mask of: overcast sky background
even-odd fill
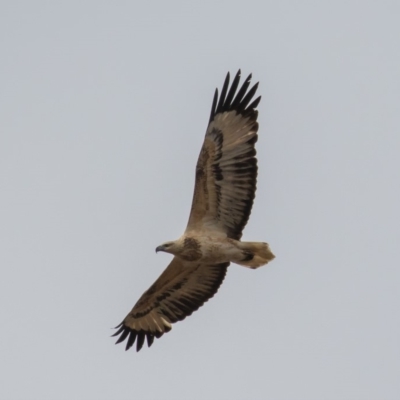
[[[221,2],[156,1],[152,2],[44,1],[1,1],[0,6],[0,305],[0,399],[309,399],[398,399],[400,395],[400,265],[400,114],[399,1],[233,1]],[[170,261],[171,255],[153,252],[158,244],[179,237],[185,228],[191,204],[195,164],[203,140],[215,87],[221,87],[227,71],[236,72],[238,68],[260,82],[259,180],[256,201],[243,239],[269,242],[277,257],[271,264],[255,271],[232,265],[217,295],[190,317],[140,353],[114,345],[113,329]]]

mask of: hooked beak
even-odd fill
[[[159,246],[155,249],[156,254],[157,253],[160,251],[164,251],[165,249],[163,245],[161,245]]]

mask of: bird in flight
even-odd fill
[[[244,227],[248,221],[255,196],[257,175],[257,163],[255,146],[258,128],[256,109],[262,96],[253,99],[258,87],[258,82],[248,90],[252,76],[250,74],[238,91],[241,73],[239,69],[230,87],[230,76],[228,72],[219,97],[217,88],[213,100],[209,122],[196,167],[194,192],[191,210],[186,230],[179,239],[161,244],[155,250],[170,253],[175,256],[168,266],[154,283],[140,298],[121,324],[116,327],[118,331],[112,336],[120,335],[116,343],[120,343],[127,339],[126,351],[136,342],[136,350],[140,351],[146,339],[149,348],[155,339],[171,330],[172,324],[192,314],[216,293],[225,277],[230,262],[254,269],[264,265],[275,258],[266,242],[244,242],[240,241]]]

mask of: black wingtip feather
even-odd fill
[[[122,328],[121,325],[122,325],[122,323],[113,329],[116,329],[120,327],[121,327],[117,332],[116,332],[112,335],[110,336],[113,337],[117,336],[126,329],[125,328],[123,325]]]
[[[144,331],[139,331],[137,337],[137,342],[136,351],[139,352],[143,346],[145,340],[145,336],[146,336]]]
[[[259,83],[258,81],[248,92],[241,102],[239,106],[238,107],[238,112],[243,114],[247,106],[254,96],[255,92],[256,93]]]
[[[218,99],[218,90],[215,91],[209,122],[212,122],[217,114],[225,112],[233,111],[233,110],[247,117],[252,117],[254,110],[259,103],[261,96],[259,97],[249,105],[257,90],[258,86],[258,82],[247,92],[249,86],[252,78],[252,73],[247,77],[238,91],[241,74],[241,70],[239,69],[229,89],[229,85],[230,75],[228,71],[222,89],[221,94]]]
[[[261,96],[258,97],[251,103],[247,109],[250,110],[250,109],[253,110],[257,107],[261,99]]]
[[[238,86],[240,81],[241,74],[241,70],[239,69],[233,81],[227,97],[224,102],[224,107],[223,111],[230,111],[231,103],[234,97]]]
[[[136,339],[137,333],[136,331],[132,330],[129,329],[128,332],[130,332],[130,333],[126,346],[125,350],[129,350],[129,349],[134,343]]]
[[[241,102],[250,84],[251,76],[251,74],[250,74],[241,87],[236,95],[236,96],[232,103],[231,108],[237,111],[238,111],[241,104]]]
[[[116,342],[115,344],[118,344],[122,342],[126,339],[129,334],[129,330],[128,329],[124,329],[124,330],[119,338]]]
[[[224,83],[219,100],[218,105],[215,111],[215,115],[216,114],[222,111],[226,94],[229,86],[230,77],[230,73],[228,72],[225,79]]]
[[[210,119],[209,122],[211,122],[213,120],[216,113],[216,107],[218,99],[218,89],[216,89],[214,95],[211,111],[210,115]]]
[[[150,333],[149,333],[146,335],[148,347],[151,347],[152,343],[153,345],[154,339],[154,335]]]

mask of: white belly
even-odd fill
[[[235,243],[236,241],[230,239],[212,238],[207,237],[201,241],[202,261],[215,263],[234,262],[242,257],[242,252]]]

